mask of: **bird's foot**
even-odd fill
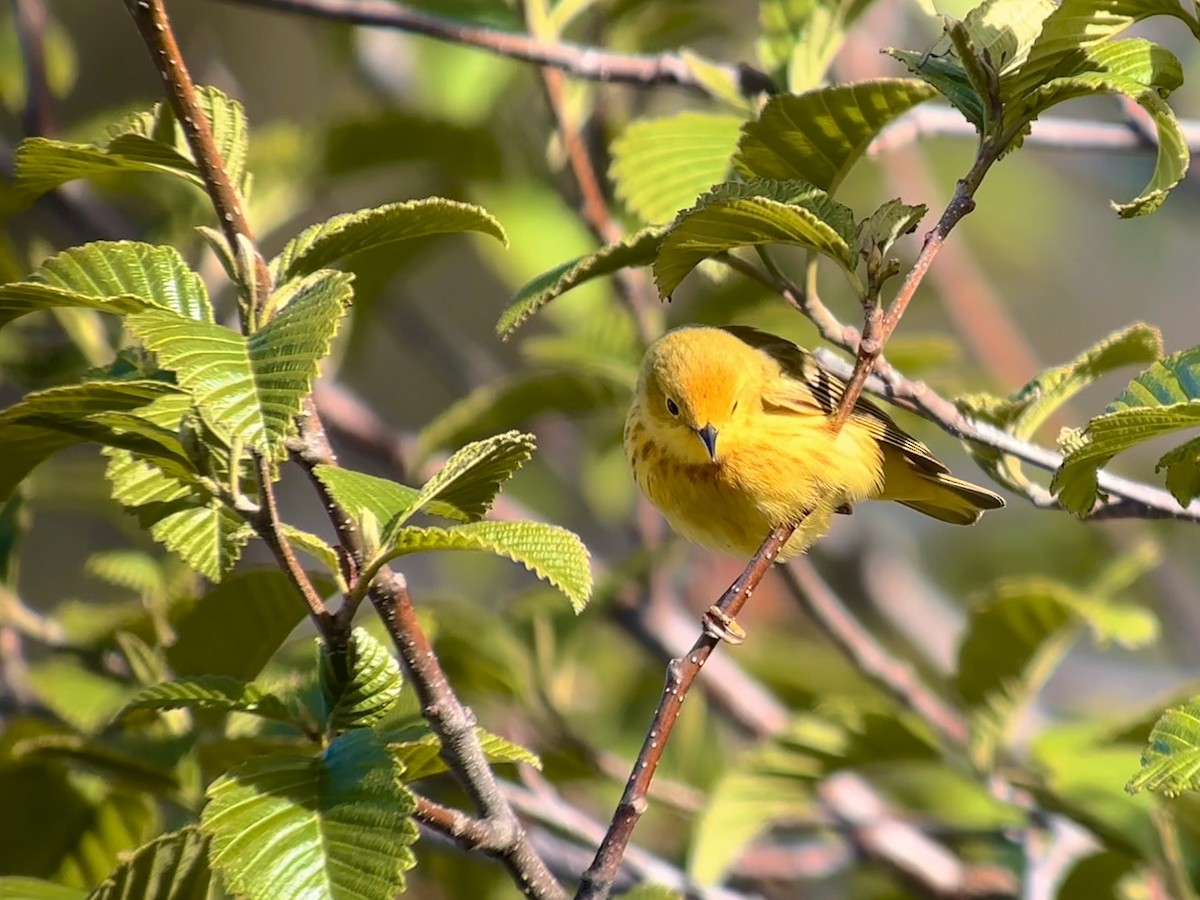
[[[709,636],[715,639],[724,641],[734,646],[742,644],[746,637],[746,632],[733,618],[714,605],[705,612],[702,618],[703,631]]]

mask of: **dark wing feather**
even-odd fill
[[[800,413],[834,415],[845,392],[845,382],[821,368],[812,355],[786,339],[746,326],[731,326],[723,328],[747,344],[771,356],[795,385],[794,394],[785,388],[770,399],[773,404]],[[932,475],[948,473],[948,468],[936,458],[926,446],[900,429],[889,416],[869,401],[859,397],[850,416],[864,427],[881,443],[895,448],[920,469]]]

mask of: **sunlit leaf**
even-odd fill
[[[759,3],[760,29],[758,51],[761,61],[777,82],[786,83],[790,92],[797,93],[816,86],[822,81],[833,58],[842,45],[845,31],[869,5],[869,0],[763,0]]]
[[[519,562],[539,577],[549,582],[567,596],[576,612],[580,612],[588,600],[592,584],[587,550],[578,537],[565,529],[543,523],[519,521],[510,522],[482,521],[447,529],[410,527],[401,528],[392,546],[384,550],[388,559],[416,552],[439,550],[482,550]]]
[[[328,728],[335,733],[371,726],[382,719],[396,706],[403,684],[398,664],[390,651],[361,628],[354,628],[344,649],[333,653],[323,645],[318,648],[320,685],[328,715]]]
[[[479,206],[438,198],[427,198],[421,200],[390,204],[339,215],[306,229],[290,241],[271,263],[273,279],[280,283],[313,273],[356,253],[397,242],[430,235],[472,231],[487,234],[507,245],[507,237],[499,222]]]
[[[695,207],[680,214],[663,238],[654,267],[655,279],[662,294],[668,298],[684,277],[703,260],[737,248],[780,243],[803,247],[829,256],[852,273],[856,264],[854,250],[857,230],[852,212],[815,186],[801,181],[777,181],[755,178],[748,181],[720,185],[699,199]]]
[[[211,840],[210,863],[222,876],[230,891],[255,900],[310,896],[344,900],[391,900],[406,887],[404,873],[416,863],[410,848],[418,833],[411,819],[413,800],[401,783],[402,769],[368,729],[354,729],[336,738],[316,756],[282,752],[249,760],[211,784],[200,828]]]
[[[1148,790],[1174,796],[1185,791],[1200,790],[1200,697],[1194,697],[1182,706],[1166,710],[1152,729],[1147,747],[1142,755],[1140,771],[1129,780],[1126,789],[1132,793]]]
[[[448,767],[441,754],[441,743],[437,736],[431,732],[425,720],[415,717],[410,723],[384,732],[384,736],[388,741],[388,750],[404,767],[404,778],[406,782],[413,782],[448,771]],[[480,728],[475,728],[475,735],[487,759],[493,763],[505,763],[528,764],[540,770],[542,766],[541,760],[529,750]]]
[[[670,222],[680,210],[690,207],[698,196],[727,177],[730,167],[730,158],[737,144],[742,117],[712,113],[685,112],[662,118],[634,120],[611,146],[612,162],[609,173],[617,197],[643,222],[653,224]]]
[[[805,181],[831,194],[836,190],[850,169],[884,126],[916,105],[936,95],[934,88],[914,79],[879,79],[857,83],[819,88],[800,95],[785,94],[774,97],[764,106],[757,120],[746,123],[733,160],[737,169],[747,176],[779,180]]]
[[[247,683],[228,676],[210,675],[189,676],[142,688],[123,708],[122,713],[140,709],[168,710],[173,709],[194,709],[221,712],[244,712],[288,723],[294,722],[296,717],[284,698],[253,683]]]
[[[138,849],[121,863],[111,874],[88,895],[88,900],[130,900],[137,898],[160,900],[208,900],[211,875],[207,860],[207,841],[195,827],[188,826],[178,831],[163,835]]]
[[[1068,434],[1061,442],[1065,460],[1053,478],[1052,487],[1065,507],[1079,515],[1089,512],[1098,497],[1097,471],[1116,454],[1151,439],[1200,424],[1200,349],[1194,348],[1166,356],[1137,377],[1107,408],[1105,413],[1092,419],[1084,430]],[[1170,452],[1159,461],[1159,469],[1167,468],[1168,481],[1180,504],[1188,502],[1200,494],[1200,480],[1179,477],[1193,470],[1192,456]]]

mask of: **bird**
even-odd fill
[[[858,399],[839,431],[833,421],[846,384],[820,367],[809,353],[786,339],[750,327],[728,326],[687,326],[671,330],[647,347],[624,429],[624,449],[638,487],[679,535],[709,550],[749,559],[777,526],[794,523],[798,528],[778,554],[781,561],[802,553],[831,527],[833,516],[866,499],[892,500],[945,523],[973,525],[984,511],[1004,507],[1002,496],[952,475],[924,444],[903,431],[887,414],[865,399]]]

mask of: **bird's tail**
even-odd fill
[[[1002,497],[992,491],[938,470],[902,454],[885,452],[884,465],[885,484],[879,499],[892,500],[938,520],[952,524],[967,525],[975,523],[984,511],[1003,507],[1005,503]]]

